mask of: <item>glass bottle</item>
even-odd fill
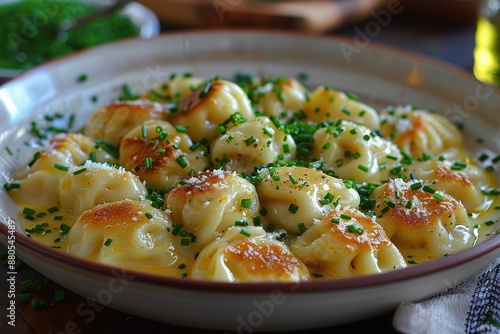
[[[482,81],[493,85],[500,86],[500,0],[483,0],[477,24],[476,35],[476,43],[474,51],[474,66],[473,70],[476,77]]]

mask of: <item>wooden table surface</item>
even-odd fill
[[[63,288],[48,280],[25,264],[19,268],[16,282],[19,290],[22,282],[26,280],[40,280],[42,287],[39,297],[48,301],[48,308],[33,309],[29,302],[17,302],[16,321],[16,328],[7,325],[8,319],[4,315],[9,302],[7,295],[8,283],[5,279],[0,280],[0,333],[25,333],[30,334],[61,333],[101,333],[105,334],[150,333],[217,333],[212,331],[203,331],[179,327],[135,317],[104,307],[99,307],[94,318],[88,323],[76,314],[76,307],[86,299],[65,290],[65,301],[54,302],[54,292]],[[474,44],[474,25],[470,24],[458,27],[444,28],[427,28],[394,19],[390,26],[383,29],[380,34],[372,38],[373,43],[384,43],[441,59],[467,70],[471,69],[473,64],[472,51]],[[388,313],[380,316],[355,323],[330,328],[306,331],[313,334],[328,333],[371,333],[375,332],[390,333],[396,333],[391,324],[393,313]],[[329,32],[333,34],[355,37],[357,32],[355,26]],[[79,332],[66,325],[73,320],[82,331]],[[0,266],[1,277],[6,277],[7,266]],[[6,249],[2,246],[0,252]]]

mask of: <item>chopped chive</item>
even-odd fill
[[[347,107],[343,106],[341,107],[341,111],[345,114],[349,116],[350,114],[351,116],[351,112]]]
[[[109,238],[108,237],[104,243],[104,246],[110,246],[113,241],[113,239]]]
[[[234,138],[234,136],[233,135],[229,135],[226,140],[227,143],[231,143],[231,142]]]
[[[181,155],[182,156],[177,157],[175,160],[178,165],[182,168],[186,168],[189,164],[185,159],[185,157]]]
[[[86,168],[82,168],[72,173],[75,175],[77,175],[83,173],[87,170]]]
[[[64,223],[60,225],[61,235],[65,235],[66,234],[70,231],[71,227],[66,224],[64,224]]]
[[[205,97],[209,91],[211,86],[211,81],[208,81],[200,92],[199,94],[199,98],[201,99]]]
[[[250,137],[244,140],[245,144],[248,146],[256,142],[258,140],[253,136]]]
[[[266,208],[264,207],[263,207],[259,210],[259,214],[262,216],[266,216],[267,214],[268,213]]]
[[[298,226],[299,233],[302,234],[307,230],[307,228],[304,223],[300,223],[296,226]]]
[[[351,216],[350,216],[346,214],[341,214],[340,217],[341,218],[345,220],[351,220]]]
[[[387,155],[386,157],[389,159],[394,160],[398,160],[398,158],[392,155]]]
[[[332,222],[336,224],[339,224],[340,222],[339,218],[335,218],[337,217],[333,218],[332,217],[331,222]]]
[[[360,226],[353,224],[349,225],[348,224],[347,228],[349,232],[360,234],[360,235],[363,234],[364,231]]]
[[[36,152],[33,157],[33,158],[28,164],[29,167],[32,167],[35,162],[40,158],[41,154],[40,152]]]
[[[190,126],[182,125],[175,125],[175,128],[178,133],[187,133],[188,127]]]
[[[369,169],[366,165],[362,164],[359,164],[358,167],[358,169],[363,170],[361,171],[368,172],[369,170]]]
[[[488,226],[493,225],[495,222],[491,220],[487,221],[484,223],[484,224]]]
[[[150,213],[148,211],[145,215],[148,219],[152,219],[153,217],[154,216]]]
[[[245,236],[250,237],[251,235],[252,234],[248,231],[244,229],[241,229],[240,231],[240,235],[241,234]]]
[[[234,225],[237,226],[247,226],[249,225],[247,221],[235,221]]]
[[[396,206],[396,204],[387,198],[383,198],[385,199],[383,200],[387,205],[388,206],[391,208],[395,208]]]
[[[153,159],[150,157],[146,157],[144,161],[144,166],[146,169],[150,169],[153,168]]]
[[[241,202],[241,206],[244,208],[248,208],[246,209],[250,208],[251,204],[251,199],[242,199]]]
[[[437,191],[435,189],[430,186],[426,185],[423,188],[424,191],[429,193],[433,194]]]
[[[289,175],[289,179],[293,185],[297,185],[298,183],[294,176],[293,175]]]
[[[271,127],[265,126],[263,129],[263,133],[272,138],[274,135],[274,131]]]
[[[148,137],[147,134],[147,129],[145,125],[142,125],[141,128],[142,138],[145,139]]]
[[[288,210],[290,213],[295,214],[298,210],[299,208],[300,207],[292,203],[289,207]]]
[[[445,198],[440,194],[436,193],[433,193],[433,197],[438,200],[441,201]]]
[[[406,204],[406,208],[411,209],[413,204],[413,202],[412,201],[408,201]]]
[[[388,206],[387,206],[385,207],[381,210],[382,215],[383,214],[384,214],[389,211],[390,211],[391,208]]]
[[[31,308],[35,310],[39,308],[39,306],[38,301],[34,298],[32,298],[30,304],[31,304]]]
[[[7,146],[6,145],[5,150],[6,150],[8,154],[12,156],[13,154],[13,153],[9,147]]]
[[[411,190],[417,190],[421,188],[422,188],[422,184],[421,182],[417,182],[410,185]]]
[[[17,300],[20,302],[26,302],[30,300],[30,293],[21,293],[17,295]]]
[[[54,300],[57,302],[66,300],[65,299],[65,290],[56,290],[54,293]]]
[[[97,162],[96,152],[90,152],[89,157],[92,162]]]
[[[6,191],[9,191],[13,189],[17,189],[20,188],[20,184],[18,183],[5,183],[3,186]]]
[[[77,78],[77,82],[81,83],[86,81],[88,79],[88,75],[86,74],[82,74]]]
[[[253,218],[253,222],[254,226],[261,226],[261,221],[259,216],[257,216]]]
[[[290,149],[288,144],[283,144],[283,151],[286,153],[290,153]]]
[[[323,150],[326,150],[330,148],[331,147],[331,143],[327,142],[329,143],[325,143],[322,147]]]
[[[181,246],[188,246],[191,242],[191,238],[181,238],[181,243],[180,241]]]
[[[35,210],[31,208],[25,207],[22,212],[25,215],[33,215],[37,212]]]
[[[54,163],[54,168],[64,171],[68,171],[69,169],[69,167],[58,163]]]
[[[345,93],[348,98],[349,99],[355,101],[360,102],[360,99],[356,94],[347,92],[348,93]]]

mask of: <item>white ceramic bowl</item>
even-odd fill
[[[167,79],[170,73],[192,72],[196,76],[208,78],[218,74],[229,78],[238,72],[294,77],[300,73],[307,73],[311,87],[322,84],[358,94],[367,102],[377,106],[402,103],[416,105],[443,113],[449,120],[463,122],[470,150],[477,152],[485,147],[494,152],[500,152],[499,117],[500,95],[465,73],[439,63],[393,50],[374,46],[363,48],[338,39],[297,34],[258,31],[176,32],[148,40],[135,39],[106,45],[55,61],[27,72],[0,88],[0,183],[5,183],[16,168],[32,156],[23,149],[23,140],[32,119],[41,120],[44,114],[55,112],[77,112],[76,126],[81,126],[87,116],[96,106],[91,97],[98,96],[98,105],[110,102],[120,94],[122,84],[128,83],[133,90],[143,90],[153,84]],[[246,332],[253,331],[284,331],[317,328],[351,322],[384,313],[394,308],[401,302],[418,300],[450,287],[482,269],[500,255],[500,234],[496,235],[466,251],[434,261],[383,274],[300,283],[232,284],[166,277],[118,269],[81,259],[39,244],[28,238],[18,228],[15,244],[16,255],[29,265],[60,285],[86,297],[95,298],[104,305],[138,316],[190,327]],[[0,240],[6,244],[8,235],[7,225],[18,218],[16,207],[3,189],[0,193]],[[17,153],[13,156],[4,153],[6,144]],[[82,74],[87,74],[88,80],[79,84],[77,79]],[[485,141],[480,147],[476,142],[479,137]],[[357,50],[349,55],[345,50]]]

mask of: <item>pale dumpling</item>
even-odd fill
[[[258,216],[259,200],[255,188],[251,183],[232,172],[214,170],[196,174],[182,180],[181,185],[171,190],[166,196],[166,208],[174,221],[182,225],[184,229],[194,234],[199,245],[203,246],[214,240],[230,227],[236,225],[253,225],[253,219]]]
[[[282,242],[276,240],[261,227],[254,226],[246,227],[231,227],[220,238],[206,246],[200,253],[192,268],[191,277],[195,278],[229,282],[296,282],[310,280],[310,275],[308,269]]]
[[[450,148],[457,147],[464,148],[463,137],[456,125],[453,124],[441,115],[426,110],[418,109],[414,109],[410,106],[399,106],[394,108],[387,108],[381,111],[381,132],[384,137],[389,139],[408,153],[416,158],[420,157],[424,154],[436,156]]]
[[[286,134],[282,129],[278,129],[267,117],[258,117],[252,120],[237,124],[229,128],[212,142],[210,153],[212,160],[218,167],[246,174],[252,174],[256,166],[265,165],[276,162],[277,160],[286,161],[293,159],[296,155],[296,146],[292,136]]]
[[[151,119],[166,119],[167,115],[165,110],[160,103],[153,102],[148,100],[135,100],[133,101],[118,101],[98,108],[92,112],[84,128],[84,134],[96,140],[102,140],[115,146],[119,145],[123,137],[132,129],[140,125],[145,121]]]
[[[35,153],[35,157],[24,167],[18,170],[14,176],[15,179],[21,179],[36,171],[43,170],[56,173],[61,173],[61,176],[65,171],[66,167],[77,166],[82,164],[91,158],[91,154],[94,154],[97,161],[114,163],[116,161],[113,156],[103,150],[102,147],[89,137],[78,133],[72,133],[68,134],[62,133],[51,138],[46,148],[41,152]]]
[[[368,274],[374,274],[407,267],[406,263],[401,253],[391,241],[383,229],[376,221],[355,208],[339,208],[332,211],[321,220],[308,227],[306,231],[292,242],[290,246],[291,251],[303,262],[309,267],[311,273],[319,275],[325,278],[344,277]]]
[[[376,202],[375,211],[378,223],[382,225],[387,234],[405,257],[415,256],[421,259],[435,259],[443,256],[461,251],[472,246],[475,240],[473,227],[468,217],[467,212],[463,205],[452,197],[429,186],[425,186],[419,181],[412,181],[406,182],[400,179],[391,179],[390,181],[380,186],[373,191],[372,195]]]
[[[262,208],[261,213],[266,221],[276,226],[298,234],[302,228],[312,225],[315,220],[322,219],[335,205],[358,207],[360,203],[359,194],[353,189],[348,189],[342,180],[325,174],[319,171],[303,167],[280,167],[271,169],[269,173],[256,187]]]
[[[59,183],[58,192],[61,208],[71,210],[76,217],[85,211],[92,208],[97,205],[126,199],[137,200],[144,200],[147,194],[147,190],[141,180],[135,175],[127,171],[121,167],[119,168],[112,167],[106,164],[87,161],[83,166],[73,168],[61,178]]]
[[[152,88],[142,95],[141,98],[159,102],[162,103],[172,103],[177,104],[184,98],[188,96],[200,86],[204,81],[203,79],[187,74],[178,75],[174,73],[169,80],[165,82],[158,83],[152,86]]]
[[[179,259],[177,250],[180,246],[178,238],[171,233],[172,223],[170,219],[162,210],[153,208],[148,201],[139,201],[123,200],[115,202],[98,205],[82,214],[70,229],[67,240],[68,246],[68,252],[79,257],[121,267],[146,270],[167,268],[178,265]]]
[[[284,120],[288,120],[294,115],[299,113],[299,111],[303,111],[308,92],[306,88],[298,81],[292,78],[275,78],[252,91],[252,100],[255,110],[267,116],[274,116]]]
[[[336,121],[340,119],[349,121],[361,124],[371,129],[379,129],[380,125],[380,120],[376,110],[362,102],[351,94],[347,94],[343,92],[334,90],[324,86],[320,86],[312,91],[304,106],[304,110],[307,116],[307,120],[317,123],[325,121]]]
[[[397,177],[402,157],[399,147],[387,140],[382,138],[368,128],[348,121],[341,121],[334,125],[317,130],[314,135],[314,144],[312,154],[315,158],[320,160],[325,164],[325,169],[334,171],[335,175],[343,179],[353,179],[359,183],[363,182],[379,184],[391,177]]]
[[[171,187],[178,182],[181,178],[206,169],[208,163],[206,158],[204,152],[199,149],[193,149],[193,143],[190,138],[183,130],[179,131],[172,125],[166,121],[156,120],[149,120],[131,130],[123,139],[120,148],[120,164],[126,169],[137,175],[146,182],[146,188],[154,187],[157,189],[163,189]]]
[[[226,80],[212,80],[207,82],[182,101],[177,112],[172,114],[169,120],[172,124],[189,126],[187,132],[196,143],[205,140],[211,141],[218,135],[217,128],[218,126],[230,120],[232,115],[237,114],[240,118],[251,121],[254,117],[254,113],[249,100],[243,89],[234,83]]]
[[[96,143],[89,138],[81,134],[60,134],[51,138],[45,151],[35,153],[31,161],[17,171],[14,176],[15,182],[19,184],[19,188],[11,190],[9,194],[18,204],[47,207],[57,205],[59,201],[58,188],[59,181],[67,172],[71,168],[82,164],[91,157],[91,153],[95,153],[95,159],[99,161],[106,161],[113,162],[115,159],[99,147],[96,149]]]

